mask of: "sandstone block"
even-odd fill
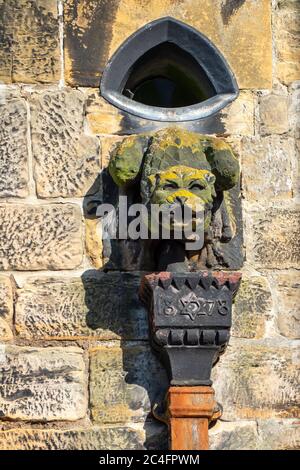
[[[239,97],[231,104],[223,110],[221,112],[221,120],[225,127],[225,132],[230,134],[237,135],[245,135],[249,136],[254,134],[254,98],[251,92],[247,91],[241,91]]]
[[[299,398],[299,358],[297,359],[298,349],[296,344],[278,339],[256,341],[232,339],[229,347],[217,366],[213,369],[213,378],[217,401],[223,404],[223,420],[249,419],[277,417],[297,417],[299,412],[298,404]]]
[[[224,54],[237,77],[240,88],[271,88],[272,78],[271,19],[270,1],[266,0],[258,2],[219,2],[215,0],[206,0],[201,3],[201,14],[196,14],[199,10],[199,2],[195,0],[183,0],[179,2],[172,0],[150,0],[141,6],[140,0],[113,0],[109,2],[98,0],[91,2],[87,0],[66,0],[64,4],[65,32],[65,74],[68,84],[98,87],[101,74],[107,61],[123,42],[127,38],[139,28],[151,21],[161,17],[170,16],[187,23],[206,35]]]
[[[16,307],[16,329],[21,338],[36,339],[97,339],[102,340],[121,339],[147,339],[147,315],[138,298],[138,292],[140,281],[139,276],[129,274],[111,273],[103,273],[92,270],[86,273],[80,278],[57,278],[37,279],[29,281],[23,288],[18,290],[18,295]]]
[[[123,118],[121,113],[118,109],[111,105],[100,96],[99,89],[95,89],[97,90],[92,90],[87,93],[87,106],[86,108],[87,120],[90,130],[95,134],[117,134],[121,132],[122,128],[122,120]]]
[[[6,319],[11,319],[13,315],[13,293],[12,282],[9,276],[0,275],[0,316]]]
[[[59,31],[57,5],[57,0],[0,0],[0,38],[0,80],[6,83],[15,82],[35,83],[40,82],[44,83],[55,82],[59,81],[60,71],[59,42]]]
[[[293,186],[293,163],[295,156],[295,147],[293,139],[273,135],[262,138],[253,137],[253,138],[244,137],[241,142],[241,159],[243,186],[247,200],[265,201],[267,199],[281,199],[291,197]]]
[[[1,317],[0,318],[0,340],[3,342],[9,341],[13,339],[13,333],[11,328],[8,322]]]
[[[257,434],[257,426],[255,421],[246,421],[224,422],[220,421],[209,431],[209,441],[211,450],[255,450],[257,446],[258,435]]]
[[[143,437],[141,432],[125,427],[111,426],[113,427],[94,427],[87,429],[76,428],[63,430],[53,429],[13,429],[0,431],[0,450],[135,450],[143,448]]]
[[[300,310],[299,306],[300,302],[300,275],[298,271],[291,272],[279,274],[274,276],[274,282],[277,289],[277,325],[281,334],[292,339],[300,339]]]
[[[296,138],[296,139],[300,139],[300,81],[297,81],[291,84],[290,90],[291,94],[290,95],[290,100],[288,112],[289,116],[289,120],[290,126]]]
[[[260,450],[299,450],[300,444],[300,433],[299,420],[291,419],[270,419],[268,420],[258,420],[258,431],[259,437],[257,447]]]
[[[295,207],[290,207],[272,208],[254,211],[246,215],[247,237],[246,257],[248,261],[254,263],[256,267],[275,269],[296,268],[300,266],[300,252],[299,248],[300,240],[300,222],[298,205]]]
[[[97,218],[85,218],[85,239],[86,253],[90,260],[92,266],[98,269],[102,267],[103,263],[103,249],[102,232],[102,228],[101,219]]]
[[[168,385],[165,372],[151,352],[149,347],[141,345],[127,345],[123,344],[122,348],[116,347],[98,347],[90,351],[90,398],[92,418],[96,423],[122,423],[143,420],[149,415],[154,400],[158,402],[164,398]]]
[[[16,420],[46,421],[57,420],[76,420],[84,417],[87,410],[87,388],[85,376],[85,367],[82,350],[74,347],[33,348],[6,345],[1,347],[0,354],[0,374],[2,386],[0,392],[1,417],[5,419]]]
[[[12,326],[13,312],[13,292],[12,283],[11,279],[7,276],[0,275],[0,341],[6,341],[11,340],[13,336],[11,326]]]
[[[255,276],[247,277],[243,276],[241,285],[236,296],[233,309],[233,323],[231,331],[232,336],[243,338],[253,338],[257,339],[263,337],[265,332],[265,323],[270,318],[272,311],[272,299],[270,289],[267,280],[261,276]]]
[[[82,257],[81,222],[81,215],[80,208],[71,204],[46,204],[42,205],[8,204],[1,204],[0,209],[0,217],[1,221],[0,232],[1,245],[0,250],[0,270],[12,270],[71,269],[76,267],[81,263]]]
[[[283,83],[288,84],[295,80],[299,80],[300,78],[300,24],[300,5],[298,1],[280,1],[274,11],[273,20],[275,47],[277,59],[275,68],[277,76]]]
[[[261,96],[259,103],[260,125],[260,135],[277,134],[283,134],[289,131],[288,112],[288,96],[283,96],[271,94],[269,95]]]
[[[11,92],[2,87],[0,90],[0,197],[14,196],[17,197],[24,197],[27,195],[28,170],[27,129],[27,112],[25,102],[19,97],[17,93]]]
[[[0,83],[10,83],[12,80],[12,57],[13,59],[12,50],[13,28],[14,21],[13,20],[13,8],[11,8],[12,2],[8,2],[7,0],[0,0]]]
[[[80,197],[98,191],[95,184],[100,168],[99,143],[97,139],[84,134],[83,130],[84,118],[84,98],[82,93],[74,91],[47,91],[41,94],[35,93],[31,99],[31,110],[32,144],[35,163],[34,170],[38,195],[42,197]]]

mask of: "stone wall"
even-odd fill
[[[237,78],[241,92],[239,98],[219,115],[224,135],[233,146],[241,161],[245,252],[242,287],[235,302],[232,338],[226,353],[213,371],[217,398],[224,407],[223,417],[210,432],[212,449],[293,449],[299,447],[297,391],[300,285],[300,180],[298,171],[300,140],[300,6],[298,0],[203,0],[64,0],[0,0],[0,379],[0,449],[160,449],[166,446],[165,428],[151,420],[150,405],[161,399],[167,386],[164,372],[150,351],[147,342],[146,313],[137,300],[138,274],[112,274],[109,278],[100,270],[104,263],[97,219],[85,215],[89,196],[102,197],[101,171],[107,166],[110,151],[126,132],[123,116],[100,97],[98,91],[99,78],[107,60],[122,41],[139,27],[155,18],[169,15],[193,25],[209,37],[227,58]]]

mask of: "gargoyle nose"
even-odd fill
[[[176,196],[175,201],[181,205],[183,206],[187,200],[188,198],[184,196]]]

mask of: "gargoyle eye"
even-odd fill
[[[174,182],[169,182],[171,183],[166,183],[163,187],[164,191],[165,190],[177,189],[178,187],[178,185]]]
[[[192,183],[189,188],[189,189],[196,190],[201,190],[205,189],[205,186],[199,183]]]

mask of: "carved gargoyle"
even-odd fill
[[[184,240],[148,240],[142,242],[139,256],[141,269],[157,271],[195,271],[216,266],[219,260],[219,243],[225,243],[231,240],[235,233],[235,222],[228,191],[239,183],[239,164],[230,146],[222,139],[198,134],[173,127],[161,130],[150,135],[138,135],[126,137],[116,148],[109,163],[109,173],[123,194],[127,194],[130,203],[141,202],[148,206],[154,203],[159,205],[176,203],[193,207],[196,203],[202,207],[204,212],[204,241],[201,250],[186,251]]]

